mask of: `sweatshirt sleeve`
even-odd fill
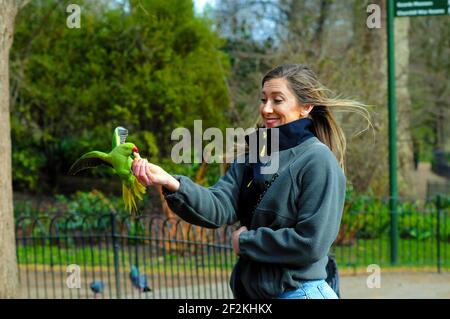
[[[345,177],[334,156],[330,151],[325,152],[319,151],[319,157],[311,158],[301,170],[303,173],[298,174],[296,182],[300,191],[296,217],[296,225],[292,228],[283,228],[276,230],[265,227],[240,233],[239,240],[240,256],[250,260],[267,263],[276,263],[291,266],[299,266],[311,264],[326,256],[338,233],[345,199]]]
[[[240,167],[235,160],[225,174],[219,180],[216,184],[208,188],[199,185],[192,181],[189,177],[182,175],[173,175],[180,183],[179,189],[173,193],[163,187],[163,193],[169,207],[184,220],[192,224],[209,228],[217,228],[226,224],[230,225],[235,223],[238,219],[236,214],[241,178]]]

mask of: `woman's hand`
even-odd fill
[[[243,232],[248,230],[247,227],[243,226],[242,225],[239,229],[235,230],[232,234],[232,242],[233,248],[237,256],[238,255],[240,254],[239,245],[239,235]]]
[[[166,187],[170,191],[177,191],[180,185],[179,181],[172,176],[159,166],[149,163],[147,159],[134,159],[132,166],[133,173],[137,178],[139,182],[145,186],[154,185],[160,185]]]

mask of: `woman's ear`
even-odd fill
[[[309,117],[308,116],[309,114],[312,110],[314,106],[315,105],[309,104],[304,104],[306,105],[302,105],[301,114],[301,118]]]

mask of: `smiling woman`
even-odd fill
[[[291,122],[300,118],[306,117],[312,108],[312,105],[299,105],[293,92],[288,87],[289,83],[284,79],[278,78],[280,79],[273,79],[264,83],[264,86],[262,91],[263,97],[261,100],[260,110],[261,116],[264,121],[266,128],[270,128]]]
[[[162,185],[165,198],[169,207],[183,219],[192,224],[210,228],[218,228],[225,224],[232,225],[239,221],[241,227],[232,233],[232,246],[239,259],[232,272],[230,284],[235,298],[339,298],[325,279],[330,279],[328,252],[338,233],[344,205],[346,180],[343,170],[345,147],[345,136],[332,115],[332,110],[337,109],[355,111],[368,118],[364,105],[355,101],[338,99],[328,96],[329,91],[321,85],[312,71],[306,65],[280,65],[267,73],[262,80],[262,97],[260,107],[261,124],[267,132],[274,130],[279,138],[278,159],[279,164],[276,172],[264,173],[260,168],[265,165],[260,159],[255,163],[249,161],[248,154],[243,154],[245,161],[235,160],[224,176],[211,188],[202,187],[183,175],[171,175],[159,166],[149,163],[144,159],[134,161],[133,168],[134,174],[146,185]],[[258,139],[265,135],[257,131],[253,133]]]
[[[357,101],[329,97],[330,90],[321,84],[312,70],[307,65],[289,64],[284,64],[268,72],[264,77],[262,81],[262,103],[260,106],[261,117],[265,126],[269,128],[285,124],[301,118],[308,118],[313,119],[315,134],[321,142],[327,145],[337,158],[341,166],[344,167],[344,157],[346,146],[346,140],[344,134],[333,116],[333,111],[344,111],[355,112],[359,114],[368,121],[366,129],[371,126],[370,117],[365,105]]]

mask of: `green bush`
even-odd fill
[[[14,188],[24,189],[28,189],[33,191],[37,190],[39,184],[40,172],[45,162],[45,158],[42,154],[30,147],[18,147],[13,145],[12,158],[13,172],[13,176]]]
[[[26,201],[15,203],[14,212],[17,220],[18,217],[25,217],[25,219],[21,224],[22,228],[30,226],[33,221],[37,218],[38,222],[33,231],[33,235],[45,234],[49,231],[50,225],[49,226],[50,219],[56,216],[62,216],[61,220],[56,218],[58,231],[62,232],[71,231],[88,231],[97,232],[104,231],[110,227],[110,221],[107,215],[112,212],[119,214],[121,216],[127,216],[128,214],[125,210],[122,198],[115,196],[107,196],[96,190],[89,192],[78,192],[69,197],[60,194],[55,196],[53,202],[40,209],[33,206],[31,202]]]
[[[11,110],[14,180],[15,190],[56,194],[63,191],[59,182],[73,162],[84,153],[93,149],[109,151],[113,128],[120,125],[129,129],[130,135],[128,141],[136,143],[142,155],[157,163],[169,158],[173,142],[169,139],[176,127],[185,127],[192,130],[194,120],[201,119],[204,127],[217,127],[223,130],[230,125],[227,113],[230,107],[230,98],[225,80],[229,75],[231,68],[228,56],[220,50],[225,43],[212,28],[212,22],[195,14],[191,0],[148,0],[130,1],[131,11],[110,1],[77,1],[83,8],[83,27],[79,29],[62,28],[60,23],[66,19],[65,4],[57,0],[33,1],[18,14],[15,26],[14,42],[11,52],[11,86],[17,88],[15,103]],[[97,169],[87,173],[95,175],[108,172]]]
[[[376,198],[371,193],[363,194],[357,194],[351,185],[348,185],[346,195],[346,202],[343,215],[338,243],[353,243],[355,239],[372,239],[379,238],[385,235],[389,235],[390,225],[390,214],[389,201]],[[409,239],[426,240],[436,235],[437,224],[436,201],[425,202],[419,201],[399,201],[397,207],[399,236],[404,239]],[[447,196],[441,199],[441,220],[440,239],[446,241],[450,241],[450,227],[446,227],[450,216],[449,212],[450,202]]]

